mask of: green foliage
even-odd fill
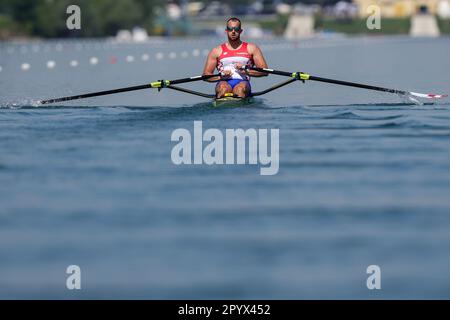
[[[12,35],[13,34],[17,33],[18,28],[14,21],[8,16],[0,14],[0,40],[2,39],[6,39]]]
[[[440,30],[442,34],[450,34],[450,19],[438,19],[438,25]]]
[[[168,33],[177,35],[181,35],[188,31],[188,26],[181,21],[174,22],[166,19],[163,12],[166,1],[160,0],[0,0],[0,38],[4,39],[12,36],[23,35],[45,37],[90,37],[113,36],[121,29],[130,29],[136,26],[145,27],[150,34],[160,35]],[[340,20],[317,15],[315,22],[316,30],[332,31],[353,34],[405,34],[409,32],[410,22],[408,18],[402,19],[382,19],[381,30],[367,30],[365,19]],[[66,12],[67,6],[72,5],[77,5],[81,8],[82,30],[67,30],[66,23],[68,16]],[[288,16],[279,15],[276,20],[255,20],[261,27],[273,30],[275,34],[282,35],[287,25]],[[450,20],[438,20],[440,29],[443,34],[450,34]],[[251,0],[232,0],[227,3],[242,4],[249,4]],[[336,1],[332,0],[322,0],[321,3],[326,4]],[[302,3],[309,3],[314,1],[306,0]],[[297,1],[284,1],[292,4]]]
[[[87,37],[108,36],[115,35],[119,29],[130,29],[136,26],[145,27],[150,30],[153,26],[155,15],[154,13],[156,8],[163,5],[165,1],[159,0],[18,0],[0,0],[0,14],[2,17],[2,23],[1,27],[3,32],[20,29],[21,32],[30,36],[53,37],[65,37],[76,36]],[[66,21],[68,17],[66,10],[69,5],[78,5],[81,9],[82,29],[75,31],[66,29]]]

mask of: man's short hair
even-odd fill
[[[242,24],[240,19],[236,17],[232,17],[228,19],[226,24],[228,27],[228,23],[232,21],[237,22],[239,22],[239,27],[242,28]]]

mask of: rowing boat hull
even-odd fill
[[[215,98],[212,103],[214,107],[229,107],[240,106],[251,103],[252,98],[250,97],[245,98],[233,97],[224,97],[222,98]]]

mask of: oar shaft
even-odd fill
[[[288,72],[276,70],[271,69],[267,68],[248,67],[247,67],[245,68],[251,70],[252,70],[260,72],[265,72],[267,73],[279,75],[291,77],[293,74],[292,72]]]
[[[400,90],[386,88],[375,86],[345,81],[326,78],[319,77],[297,72],[291,73],[293,72],[287,72],[283,71],[264,68],[248,67],[248,69],[278,75],[286,76],[299,79],[300,80],[309,80],[328,83],[346,86],[366,89],[399,94],[405,95],[409,93],[408,92]]]
[[[371,90],[386,92],[398,94],[404,94],[402,95],[409,94],[405,91],[399,90],[386,88],[375,86],[357,83],[339,80],[325,78],[313,76],[309,76],[309,80],[321,82],[329,83],[346,86],[354,87]]]
[[[152,88],[150,84],[145,84],[147,85],[143,85],[123,88],[119,89],[102,91],[79,95],[65,97],[53,99],[46,100],[39,102],[42,104],[48,104],[61,102],[82,99],[87,98],[107,95],[125,92],[140,90]]]
[[[75,100],[93,97],[102,96],[113,94],[126,92],[146,89],[155,88],[161,88],[169,86],[173,84],[179,84],[183,83],[199,81],[208,79],[213,77],[217,77],[217,74],[213,75],[205,75],[179,79],[173,80],[161,80],[147,84],[135,86],[103,91],[65,97],[59,98],[40,101],[41,104],[48,104],[67,101]]]

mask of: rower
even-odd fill
[[[260,77],[267,76],[268,73],[244,69],[246,67],[269,68],[259,47],[254,44],[241,41],[240,37],[243,31],[241,21],[235,17],[231,17],[227,22],[226,33],[229,41],[217,47],[213,48],[209,54],[204,68],[203,75],[213,75],[216,68],[222,76],[210,78],[205,81],[217,82],[215,90],[217,98],[221,98],[227,95],[232,94],[237,97],[244,98],[250,96],[251,92],[250,77]]]

